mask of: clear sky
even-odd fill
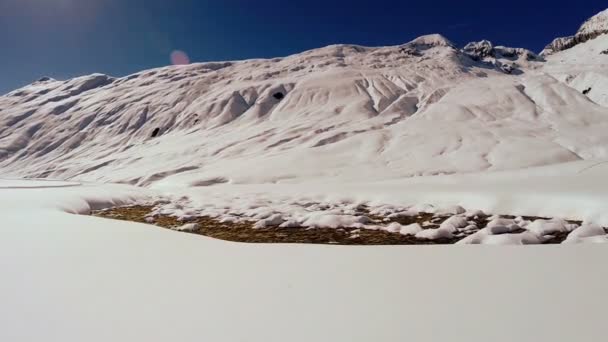
[[[283,56],[335,43],[349,43],[372,46],[401,44],[423,34],[441,33],[458,45],[474,40],[488,39],[497,44],[529,48],[538,52],[555,37],[573,34],[586,18],[608,7],[606,0],[563,1],[557,0],[454,1],[450,0],[375,0],[371,1],[293,0],[4,0],[0,0],[0,94],[46,76],[62,79],[97,72],[121,76],[145,69],[171,64],[171,51],[183,50],[193,62]]]

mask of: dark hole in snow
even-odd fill
[[[601,51],[600,54],[608,55],[608,49]]]
[[[284,94],[280,92],[276,92],[278,93],[274,93],[273,96],[276,100],[282,100],[284,98]]]
[[[160,128],[155,128],[152,133],[151,136],[152,138],[157,137],[160,132]]]
[[[583,91],[582,93],[585,95],[586,95],[590,92],[592,88],[590,87],[584,90]]]

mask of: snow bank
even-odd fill
[[[598,341],[604,338],[604,312],[608,304],[605,294],[608,278],[606,267],[581,267],[607,258],[608,250],[603,246],[549,246],[545,248],[423,247],[362,247],[235,244],[138,224],[72,215],[56,210],[60,207],[69,207],[95,193],[111,202],[117,188],[110,186],[92,186],[73,191],[69,188],[34,190],[0,190],[0,203],[13,203],[12,208],[0,207],[0,271],[3,275],[0,285],[0,340],[7,341],[201,341],[304,341],[325,340],[359,342],[375,340],[458,341]],[[564,312],[577,312],[566,324],[555,324],[563,320]],[[476,317],[475,327],[470,330],[471,317]]]
[[[585,242],[604,243],[608,243],[608,237],[607,233],[601,226],[594,224],[585,224],[580,227],[572,231],[568,236],[564,243],[580,243]]]

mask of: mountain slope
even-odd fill
[[[177,66],[155,69],[116,79],[101,74],[63,81],[44,79],[0,98],[0,172],[33,177],[122,182],[146,186],[166,179],[186,185],[209,185],[219,183],[273,183],[338,177],[343,181],[352,181],[510,169],[608,157],[608,108],[606,75],[608,55],[595,53],[608,48],[605,35],[547,57],[547,62],[522,49],[492,47],[485,56],[476,55],[482,43],[461,51],[441,35],[429,35],[400,46],[373,48],[350,45],[334,45],[283,58]]]
[[[555,39],[548,45],[545,48],[541,53],[541,55],[550,55],[557,52],[569,49],[577,45],[596,38],[597,37],[608,33],[608,8],[587,20],[578,30],[575,35],[566,37],[560,37]]]

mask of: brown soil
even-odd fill
[[[221,223],[216,219],[208,217],[201,217],[185,222],[171,216],[156,216],[152,224],[162,227],[172,229],[182,226],[187,223],[198,223],[198,229],[186,232],[228,241],[251,243],[296,243],[319,244],[348,245],[420,245],[443,244],[452,244],[462,238],[432,240],[418,239],[414,237],[378,230],[346,228],[317,228],[313,229],[299,228],[284,228],[274,227],[258,229],[253,228],[253,222],[228,223]],[[152,210],[153,206],[131,206],[93,212],[93,216],[144,223],[149,223],[144,219]],[[427,222],[433,214],[423,214],[413,217],[399,217],[388,222],[399,222],[403,224],[420,223]],[[433,225],[425,228],[434,228]]]
[[[165,215],[155,216],[153,222],[147,222],[146,218],[155,207],[138,205],[95,211],[91,215],[107,218],[151,224],[170,229],[174,229],[189,223],[197,223],[197,229],[183,232],[207,236],[222,240],[247,243],[295,243],[318,244],[347,245],[418,245],[453,244],[465,236],[460,236],[449,239],[427,240],[381,230],[346,228],[316,228],[312,229],[302,228],[288,228],[272,227],[257,229],[253,227],[255,222],[221,223],[217,219],[205,216],[186,221],[180,221],[176,217]],[[359,214],[368,216],[374,223],[387,225],[393,222],[397,222],[403,225],[418,223],[426,229],[435,229],[450,216],[435,216],[429,213],[421,213],[415,216],[400,216],[388,218],[370,215],[366,207],[362,207]],[[543,243],[547,244],[559,244],[566,239],[568,233],[557,233]],[[489,219],[488,214],[468,219],[474,221],[480,229],[486,226]],[[548,219],[543,217],[524,216],[525,220]],[[515,218],[510,215],[500,215],[504,218]],[[570,223],[582,224],[581,222],[569,220]]]

